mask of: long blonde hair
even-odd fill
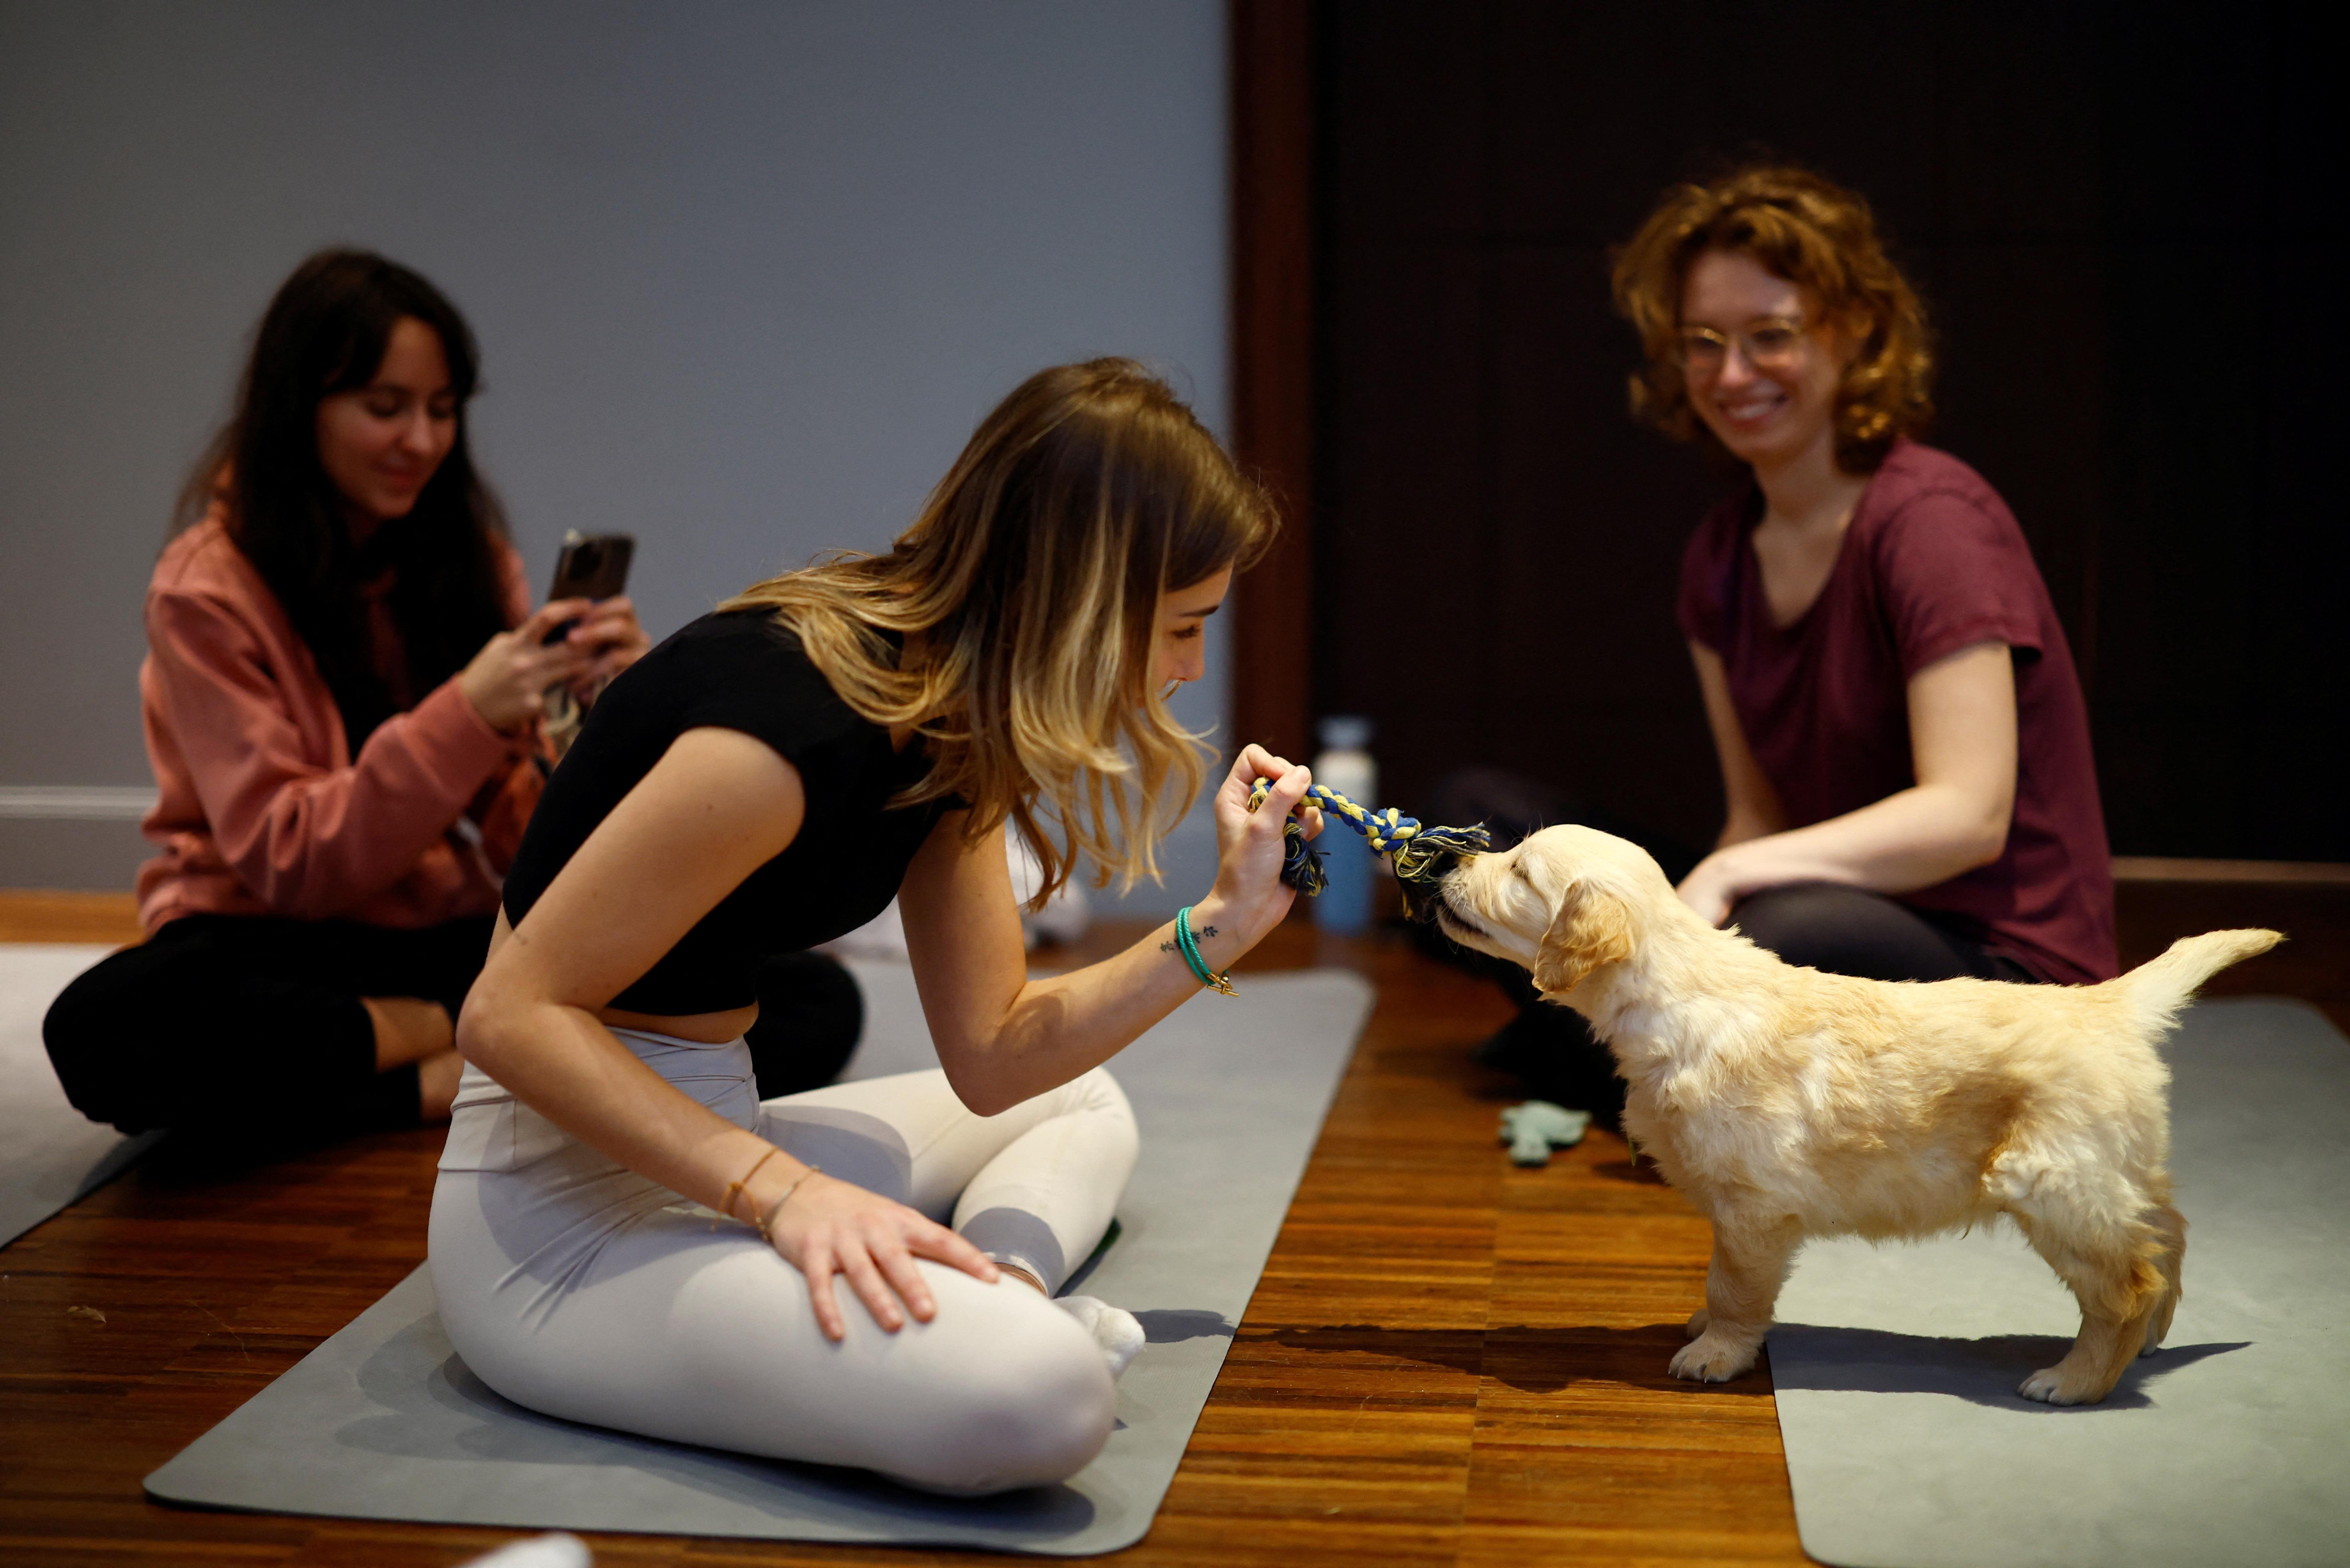
[[[1026,379],[987,417],[905,533],[881,556],[846,555],[754,585],[721,610],[768,609],[787,626],[846,704],[873,724],[913,726],[934,759],[929,774],[898,805],[955,796],[971,807],[965,828],[973,842],[1012,821],[1045,870],[1037,904],[1069,879],[1080,855],[1094,861],[1097,885],[1157,876],[1157,842],[1195,799],[1204,775],[1205,741],[1177,724],[1149,678],[1159,595],[1253,563],[1270,541],[1277,521],[1267,493],[1243,475],[1165,383],[1130,359],[1107,358],[1045,369]]]

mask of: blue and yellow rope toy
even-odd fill
[[[1491,848],[1490,834],[1483,826],[1458,827],[1428,826],[1391,807],[1372,812],[1326,786],[1315,784],[1307,790],[1307,798],[1361,834],[1373,852],[1388,856],[1405,895],[1407,911],[1414,907],[1414,894],[1432,888],[1456,857],[1472,856]],[[1327,884],[1321,854],[1305,840],[1302,826],[1294,815],[1284,826],[1284,853],[1281,881],[1309,897],[1317,896]],[[1247,806],[1253,813],[1268,796],[1274,781],[1260,776],[1252,788]]]

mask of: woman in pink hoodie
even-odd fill
[[[627,599],[556,601],[531,614],[520,562],[467,448],[464,410],[477,386],[477,349],[463,317],[429,281],[382,256],[338,249],[311,257],[281,287],[260,325],[234,418],[193,478],[146,598],[150,653],[140,675],[145,733],[160,795],[144,830],[161,849],[137,880],[147,942],[111,956],[70,986],[47,1014],[44,1036],[62,1084],[83,1113],[130,1131],[173,1126],[269,1147],[446,1117],[460,1073],[452,1023],[484,955],[502,878],[542,784],[541,698],[559,683],[588,696],[648,646]]]

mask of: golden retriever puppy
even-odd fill
[[[1789,965],[1731,930],[1715,929],[1680,901],[1654,860],[1630,843],[1582,826],[1558,826],[1465,864],[1440,884],[1438,919],[1458,941],[1527,967],[1539,991],[1586,1017],[1629,1085],[1625,1129],[1711,1220],[1714,1243],[1705,1301],[1669,1370],[1680,1378],[1723,1382],[1752,1368],[1796,1251],[1807,1237],[1920,1238],[2007,1215],[2078,1298],[2084,1321],[2069,1354],[2021,1384],[2022,1397],[2058,1405],[2095,1403],[2106,1396],[2132,1358],[2160,1345],[2178,1298],[2186,1223],[2169,1201],[2166,1068],[2155,1047],[2209,975],[2282,940],[2272,930],[2225,930],[2188,939],[2126,976],[2089,988],[1960,980],[1932,983],[1866,981]]]

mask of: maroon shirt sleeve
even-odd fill
[[[1876,578],[1905,680],[1952,652],[1981,642],[1998,641],[2034,655],[2041,652],[2040,582],[2024,539],[2011,517],[1987,510],[1970,498],[1949,490],[1929,490],[1912,498],[1887,521],[1877,539]]]

